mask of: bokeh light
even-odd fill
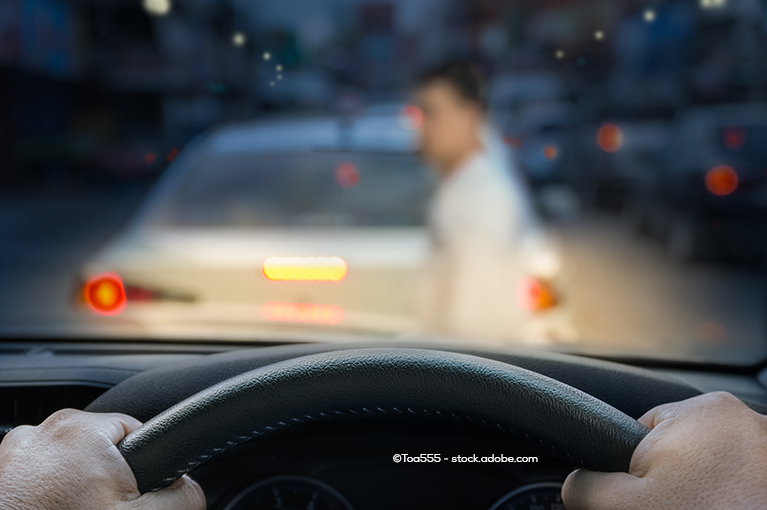
[[[116,273],[106,273],[92,278],[87,281],[83,290],[84,299],[93,311],[102,315],[116,315],[122,313],[126,305],[126,296],[122,280]]]
[[[598,130],[597,137],[598,144],[602,150],[612,153],[617,152],[622,147],[624,140],[624,136],[622,130],[616,125],[611,123],[604,125]]]
[[[146,12],[150,14],[156,16],[162,16],[167,15],[170,11],[172,6],[170,0],[143,0],[143,6]]]
[[[558,148],[554,145],[546,145],[543,150],[544,157],[548,159],[555,159],[558,155]]]
[[[739,150],[746,144],[746,131],[742,127],[736,126],[726,127],[722,132],[722,140],[726,147],[731,150]]]
[[[656,12],[652,9],[646,9],[643,14],[643,16],[644,20],[648,23],[653,23],[656,19]]]
[[[726,6],[726,0],[700,0],[699,5],[704,9],[711,9],[722,8]]]
[[[423,115],[420,109],[415,106],[410,105],[406,106],[399,112],[398,117],[399,124],[405,129],[410,130],[415,130],[421,127],[423,120]]]
[[[232,37],[232,42],[235,46],[240,47],[244,46],[246,42],[246,37],[244,33],[240,32],[235,32]]]
[[[560,49],[558,49],[555,53],[556,58],[558,59],[562,59],[565,57],[565,53],[564,50]]]
[[[738,176],[734,169],[725,165],[720,165],[708,171],[705,178],[705,185],[709,192],[717,196],[725,196],[734,192],[738,186]]]
[[[145,162],[149,164],[153,163],[156,161],[156,157],[154,153],[149,153],[145,155]]]
[[[557,303],[554,293],[549,284],[539,279],[532,277],[523,277],[518,281],[517,290],[517,302],[519,307],[528,312],[542,311],[554,307]]]
[[[354,164],[346,162],[338,166],[335,173],[335,180],[342,188],[351,188],[357,185],[360,180],[360,173],[357,167]]]
[[[596,30],[594,34],[594,38],[599,41],[603,40],[605,35],[603,31],[601,30]]]
[[[262,56],[263,59],[267,61],[271,59],[271,54],[268,52],[264,52]]]

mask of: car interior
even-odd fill
[[[279,508],[283,498],[287,508],[303,508],[316,499],[316,508],[371,509],[398,508],[563,508],[559,492],[564,478],[576,467],[625,470],[634,448],[647,431],[634,420],[656,405],[681,400],[709,391],[728,390],[759,412],[767,411],[767,371],[763,366],[730,367],[623,360],[533,350],[409,342],[278,343],[250,346],[232,343],[59,342],[37,341],[4,343],[0,367],[4,431],[23,423],[36,423],[65,406],[97,412],[123,412],[148,423],[137,433],[126,437],[120,447],[144,491],[166,485],[182,473],[190,472],[205,492],[210,509]],[[502,461],[511,455],[538,458],[533,464]],[[497,456],[497,462],[471,462],[472,456]],[[411,460],[394,462],[395,455]]]

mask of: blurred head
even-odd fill
[[[451,60],[426,71],[419,77],[416,87],[416,102],[423,114],[423,120],[420,131],[419,149],[422,155],[442,175],[448,176],[472,153],[481,148],[480,131],[485,115],[486,108],[481,74],[477,68],[466,60]]]

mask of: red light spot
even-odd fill
[[[522,143],[521,139],[517,137],[516,137],[512,139],[511,143],[514,148],[518,148],[521,147]]]
[[[175,147],[170,150],[166,156],[166,160],[169,162],[173,161],[177,156],[179,152],[177,148],[176,149]]]
[[[739,150],[745,145],[746,139],[746,131],[742,128],[737,126],[733,126],[724,129],[722,132],[722,139],[726,147],[732,150]]]
[[[545,282],[533,277],[524,277],[519,280],[517,287],[517,298],[518,306],[524,310],[532,312],[547,309],[555,306],[557,301],[551,288]]]
[[[359,171],[355,165],[351,163],[343,163],[336,168],[335,176],[336,182],[341,186],[345,188],[350,188],[356,186],[360,180],[360,175]]]
[[[545,146],[543,151],[544,155],[547,159],[552,159],[556,158],[558,154],[558,150],[556,146],[552,145],[548,145],[546,146]]]
[[[400,123],[404,129],[413,130],[420,128],[423,122],[423,114],[420,109],[411,105],[403,107],[398,117]]]
[[[598,143],[601,149],[607,152],[613,153],[618,151],[622,147],[624,139],[622,130],[616,124],[606,124],[599,129],[597,136]]]
[[[146,163],[153,163],[155,162],[156,158],[155,154],[151,153],[147,153],[149,154],[146,154],[145,159]]]
[[[261,313],[264,318],[270,321],[311,323],[335,325],[341,322],[344,317],[344,312],[342,308],[334,305],[328,305],[305,303],[275,302],[267,302],[261,306]]]
[[[126,295],[121,278],[116,273],[108,273],[93,277],[86,282],[83,293],[85,300],[96,313],[103,315],[117,315],[123,312],[126,305]]]
[[[717,196],[725,196],[734,192],[738,185],[738,177],[736,172],[729,166],[722,165],[714,168],[708,171],[705,178],[706,187],[709,192]]]

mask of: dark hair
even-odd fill
[[[427,69],[420,74],[416,81],[416,86],[421,87],[438,81],[442,81],[446,82],[453,87],[460,97],[466,100],[478,103],[482,109],[487,109],[487,104],[483,77],[479,68],[470,61],[465,59],[450,59],[435,66]]]

